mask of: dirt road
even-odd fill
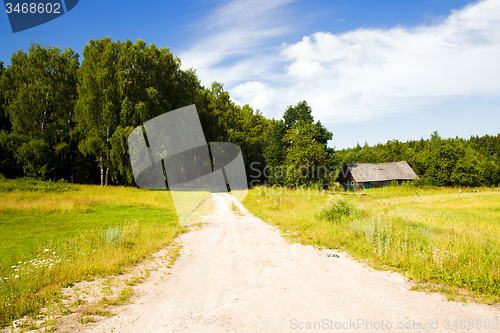
[[[442,295],[408,291],[409,286],[400,274],[370,270],[339,251],[338,257],[326,255],[334,251],[320,251],[312,247],[287,243],[275,229],[252,215],[229,194],[214,194],[216,209],[202,229],[182,235],[183,253],[176,263],[170,276],[161,280],[145,282],[140,288],[141,296],[134,299],[134,304],[123,307],[116,316],[98,322],[87,328],[89,332],[286,332],[311,332],[315,331],[346,332],[454,332],[458,331],[487,332],[500,330],[500,322],[495,330],[491,329],[500,318],[500,311],[491,306],[443,301]],[[244,212],[237,217],[231,208],[232,201]],[[483,328],[489,322],[490,330],[477,329],[480,323]],[[460,327],[460,319],[465,329],[453,329],[453,325]]]

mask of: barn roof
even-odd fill
[[[345,168],[349,170],[354,178],[358,182],[369,182],[395,180],[410,180],[418,177],[406,161],[401,161],[399,162],[395,162],[375,164],[365,163],[346,163],[341,173],[343,172],[347,172]]]

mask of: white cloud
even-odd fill
[[[439,99],[454,96],[499,96],[500,89],[500,0],[487,0],[475,3],[453,13],[438,23],[411,28],[399,27],[388,29],[360,29],[340,34],[317,32],[293,44],[280,44],[276,40],[286,33],[286,24],[279,20],[273,20],[278,10],[288,2],[282,1],[262,1],[256,6],[240,0],[229,3],[214,14],[225,18],[219,27],[210,27],[218,31],[180,57],[185,61],[187,57],[204,80],[218,80],[226,83],[232,96],[240,102],[260,109],[268,116],[277,116],[289,105],[305,99],[313,107],[314,115],[325,123],[366,121],[387,113],[413,112],[421,108],[439,104]],[[245,12],[241,20],[231,18]],[[266,11],[261,11],[259,6],[264,6]]]
[[[299,79],[309,80],[314,79],[318,77],[324,75],[325,69],[319,62],[306,59],[299,59],[288,66],[288,74]]]
[[[232,90],[233,94],[240,96],[240,100],[241,99],[249,102],[244,104],[251,104],[255,109],[260,109],[270,104],[274,100],[279,96],[279,92],[274,89],[270,88],[268,84],[256,81],[252,81],[239,85]]]
[[[274,61],[270,55],[279,47],[280,43],[278,38],[288,33],[291,29],[287,22],[291,18],[286,6],[294,0],[235,0],[225,3],[208,16],[195,28],[206,35],[198,41],[189,49],[179,53],[184,67],[192,67],[196,69],[204,84],[209,86],[214,80],[226,84],[248,80],[254,78],[265,79]]]

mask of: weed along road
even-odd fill
[[[182,253],[169,275],[162,279],[151,277],[137,287],[131,304],[120,307],[116,316],[85,325],[86,332],[307,332],[315,331],[350,332],[487,332],[500,330],[500,311],[494,307],[481,304],[446,301],[443,295],[409,291],[410,286],[400,274],[373,270],[350,258],[343,252],[321,251],[309,246],[288,243],[277,230],[252,215],[229,194],[213,194],[215,211],[203,220],[202,227],[180,236],[183,246]]]

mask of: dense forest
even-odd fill
[[[234,104],[222,84],[214,82],[210,88],[202,87],[194,70],[180,70],[181,61],[166,48],[159,48],[139,40],[134,44],[129,40],[122,42],[105,38],[98,40],[91,40],[83,49],[83,59],[80,64],[79,56],[70,49],[61,50],[56,47],[45,47],[32,43],[27,54],[21,50],[13,54],[8,69],[1,65],[0,82],[0,173],[9,178],[25,176],[41,179],[64,180],[77,183],[133,185],[134,181],[128,154],[127,139],[132,130],[146,121],[168,111],[192,104],[196,105],[207,141],[229,141],[238,144],[242,149],[245,161],[259,161],[264,165],[263,152],[272,123],[247,105],[241,107]]]
[[[366,144],[362,146],[358,145],[354,148],[338,151],[336,155],[336,163],[341,166],[344,162],[375,163],[392,162],[406,160],[421,179],[413,181],[416,185],[453,186],[498,186],[500,182],[500,134],[496,136],[487,135],[482,137],[474,136],[468,140],[457,138],[442,139],[437,132],[433,132],[428,140],[400,142],[397,140],[389,141],[385,144],[381,144],[371,147]]]
[[[83,49],[83,61],[73,50],[32,44],[27,53],[21,50],[13,53],[10,64],[6,69],[0,61],[0,175],[10,178],[26,176],[44,180],[65,180],[73,183],[135,185],[128,154],[127,138],[134,128],[163,113],[192,104],[196,105],[207,141],[226,141],[238,144],[243,152],[249,184],[254,185],[259,183],[303,185],[332,183],[340,166],[345,162],[375,163],[407,160],[421,178],[415,184],[446,186],[461,186],[498,185],[500,181],[500,136],[472,137],[468,140],[460,139],[442,139],[434,132],[430,139],[403,143],[396,140],[370,147],[366,145],[336,152],[326,144],[334,137],[319,121],[314,121],[311,107],[305,100],[285,109],[281,120],[268,119],[248,105],[242,107],[235,104],[221,83],[215,82],[209,87],[202,87],[194,69],[181,70],[181,60],[165,48],[139,40],[135,44],[128,40],[122,42],[105,38],[91,41]]]

